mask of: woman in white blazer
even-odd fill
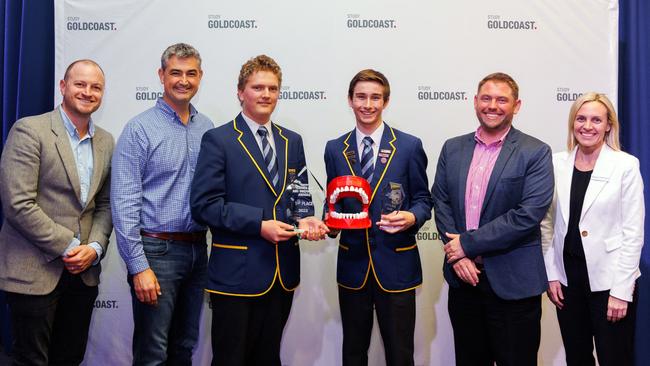
[[[570,111],[568,127],[568,151],[554,154],[553,158],[556,188],[553,203],[542,225],[544,255],[549,283],[548,296],[556,306],[568,365],[594,365],[593,344],[595,340],[597,358],[600,365],[633,365],[633,341],[636,303],[635,282],[640,275],[639,264],[643,240],[644,210],[643,186],[638,159],[620,150],[619,137],[619,123],[613,106],[605,95],[591,92],[583,95],[574,102]]]

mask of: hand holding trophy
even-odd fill
[[[380,230],[390,233],[394,233],[402,231],[413,225],[415,222],[415,217],[411,212],[405,211],[400,211],[405,199],[405,194],[402,185],[398,183],[389,182],[382,190],[381,195],[382,204],[381,209],[381,218],[376,224]]]
[[[287,219],[287,223],[294,226],[294,231],[298,233],[299,239],[314,240],[321,240],[329,232],[329,228],[320,220],[314,217],[314,207],[309,187],[307,172],[307,167],[303,167],[301,171],[292,179],[285,189],[285,194],[288,200],[286,208]]]

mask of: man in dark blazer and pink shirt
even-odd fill
[[[440,154],[432,190],[436,225],[445,245],[444,276],[449,285],[448,308],[454,332],[456,363],[460,365],[536,365],[540,339],[541,295],[548,286],[541,245],[540,224],[552,200],[554,183],[551,150],[546,144],[512,127],[512,119],[521,106],[516,82],[507,74],[495,73],[487,76],[480,82],[474,104],[480,126],[475,132],[450,139],[445,143]]]

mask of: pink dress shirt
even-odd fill
[[[482,127],[479,127],[475,134],[476,143],[468,174],[466,185],[465,204],[466,226],[466,230],[476,230],[479,226],[481,209],[484,201],[489,180],[499,154],[510,128],[496,141],[488,145],[481,139]]]

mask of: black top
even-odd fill
[[[581,171],[574,167],[571,184],[569,219],[567,231],[564,244],[564,254],[574,257],[584,258],[584,252],[581,239],[581,235],[579,225],[583,203],[586,192],[593,170],[587,171]]]

